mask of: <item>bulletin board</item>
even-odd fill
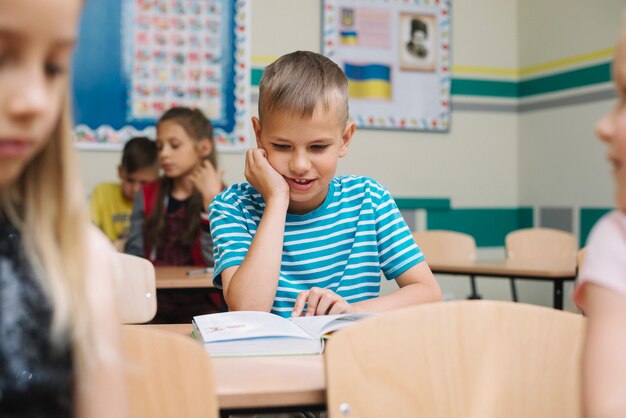
[[[322,53],[334,61],[344,70],[349,82],[350,104],[350,114],[358,127],[369,128],[409,130],[448,131],[450,123],[451,58],[450,53],[450,0],[322,0]]]
[[[86,2],[80,28],[79,43],[74,57],[73,90],[75,122],[74,141],[77,147],[83,149],[120,149],[131,136],[142,135],[155,138],[155,123],[163,112],[174,106],[186,106],[201,109],[213,123],[216,146],[221,152],[238,151],[248,148],[250,85],[250,0],[108,0]]]

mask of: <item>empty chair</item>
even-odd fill
[[[577,260],[577,271],[579,274],[581,270],[583,265],[586,251],[586,247],[582,247],[577,253],[576,262]]]
[[[155,276],[154,268],[151,262],[143,258],[131,255],[120,253],[115,253],[119,261],[121,273],[117,285],[117,299],[119,303],[120,316],[123,324],[131,324],[144,323],[149,321],[155,316],[157,308]]]
[[[582,415],[580,403],[581,373],[580,369],[585,319],[580,315],[538,306],[497,301],[453,301],[416,306],[369,318],[337,332],[329,339],[325,352],[327,387],[327,404],[330,417],[401,417],[458,418],[491,417],[576,418]]]
[[[428,260],[448,260],[471,261],[476,260],[477,249],[475,241],[471,235],[455,231],[441,230],[427,230],[425,231],[413,232],[413,236],[417,244]],[[470,275],[471,292],[470,299],[480,299],[480,295],[477,292],[477,287],[474,275]]]
[[[528,228],[514,231],[509,233],[505,238],[505,249],[507,259],[514,260],[555,261],[570,261],[575,262],[578,249],[578,243],[574,234],[560,230],[548,228]],[[511,284],[512,300],[518,301],[517,291],[514,279],[511,277]]]
[[[198,418],[218,418],[218,410],[210,358],[202,346],[190,338],[170,332],[154,329],[149,326],[127,325],[123,328],[124,363],[126,372],[132,416],[134,418],[168,418],[175,417]]]

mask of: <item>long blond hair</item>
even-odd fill
[[[90,326],[91,318],[86,286],[86,257],[88,216],[71,135],[71,112],[69,104],[69,94],[65,96],[65,102],[55,128],[43,149],[30,162],[14,183],[0,189],[0,203],[2,210],[21,233],[27,256],[44,291],[49,298],[53,309],[51,336],[53,344],[60,345],[69,339],[74,349],[74,357],[79,367],[87,364],[88,355],[94,344],[93,333]]]

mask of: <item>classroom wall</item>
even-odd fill
[[[559,208],[564,216],[571,215],[572,231],[578,235],[583,245],[590,225],[585,220],[585,213],[596,208],[613,208],[612,183],[609,166],[605,159],[605,147],[595,138],[594,129],[596,121],[614,105],[614,95],[608,65],[611,61],[622,14],[625,7],[623,0],[582,1],[554,0],[547,2],[536,0],[519,1],[520,43],[520,68],[538,68],[537,72],[521,78],[553,76],[553,83],[558,84],[567,77],[575,78],[577,73],[587,72],[588,79],[598,76],[594,85],[583,85],[574,81],[566,89],[521,99],[547,103],[545,108],[532,111],[521,111],[519,117],[519,132],[520,204],[538,208]]]
[[[516,115],[471,115],[466,112],[453,112],[450,132],[446,134],[415,132],[358,131],[349,154],[340,164],[340,172],[372,175],[386,185],[395,197],[450,197],[455,205],[517,205],[517,168],[516,145],[517,124]],[[453,5],[453,59],[455,63],[465,60],[469,64],[478,63],[482,57],[493,65],[516,66],[518,52],[509,45],[516,45],[516,1],[481,0],[477,2],[459,1]],[[320,50],[320,19],[321,4],[319,0],[266,0],[252,2],[252,59],[274,58],[297,49]],[[97,151],[79,151],[88,191],[99,181],[116,179],[115,167],[119,158],[119,152]],[[219,161],[226,171],[226,182],[243,181],[243,154],[224,154]],[[486,147],[492,150],[497,160],[481,151]],[[382,147],[389,152],[381,156]],[[490,35],[499,32],[497,38]],[[256,114],[256,106],[251,111]]]
[[[592,122],[610,106],[611,99],[607,97],[608,83],[578,87],[578,97],[585,92],[596,99],[579,104],[538,106],[532,103],[570,97],[567,90],[523,96],[521,92],[533,87],[532,79],[609,61],[610,54],[605,51],[613,45],[623,0],[552,0],[548,2],[537,0],[453,0],[452,5],[452,110],[450,132],[437,133],[358,130],[347,157],[340,162],[339,172],[369,175],[384,183],[395,198],[449,198],[450,210],[419,211],[412,225],[418,228],[439,227],[470,231],[479,243],[481,257],[503,256],[503,237],[509,230],[544,223],[569,221],[570,229],[577,232],[581,208],[605,208],[611,205],[611,188],[602,148],[592,135]],[[298,49],[320,50],[321,0],[252,0],[252,65],[258,70],[282,54]],[[80,163],[88,191],[100,181],[115,181],[120,152],[100,151],[79,151]],[[522,282],[518,288],[523,301],[551,306],[551,287],[548,283]],[[219,159],[228,184],[243,181],[244,154],[222,154]],[[480,278],[479,285],[483,297],[509,300],[508,281]],[[467,279],[440,277],[447,298],[462,298],[470,292]],[[572,64],[567,58],[599,50],[605,52]],[[252,114],[256,114],[256,101],[253,93]],[[558,60],[565,61],[559,65],[544,66]],[[570,212],[570,218],[564,217],[561,208]]]

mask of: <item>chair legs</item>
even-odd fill
[[[477,287],[474,275],[470,275],[471,294],[466,298],[469,299],[474,300],[478,299],[482,299],[481,295],[477,293]]]
[[[518,302],[518,298],[516,285],[515,280],[514,278],[510,278],[511,293],[512,297],[512,301],[517,302]]]

